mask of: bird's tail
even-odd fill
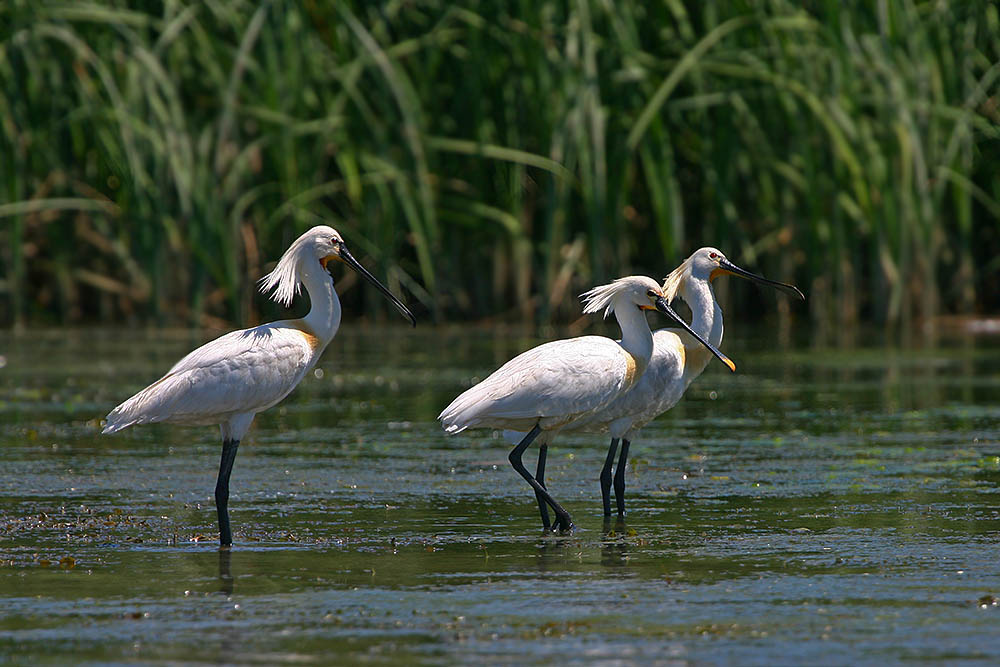
[[[443,412],[438,418],[441,422],[444,430],[447,434],[451,435],[459,433],[465,430],[469,427],[469,423],[459,423],[457,420],[455,415],[445,415]]]
[[[164,418],[156,409],[151,409],[157,401],[153,390],[170,376],[167,376],[140,391],[116,407],[106,416],[102,434],[114,433],[136,424],[142,424],[160,421]]]
[[[439,414],[438,418],[447,434],[456,434],[465,430],[474,424],[475,410],[476,400],[470,400],[469,391],[467,391],[457,397]]]
[[[135,422],[122,419],[112,412],[105,419],[101,434],[109,434],[117,432],[126,428],[134,424]]]
[[[102,434],[109,434],[117,432],[135,424],[138,420],[132,415],[129,404],[133,401],[134,397],[119,405],[108,414],[105,418],[102,430]]]

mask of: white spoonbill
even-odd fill
[[[586,336],[546,343],[518,355],[482,381],[457,397],[439,416],[445,431],[454,434],[471,427],[484,427],[528,432],[509,454],[510,463],[535,491],[545,528],[549,527],[546,503],[556,514],[555,529],[569,530],[572,525],[570,515],[547,491],[544,482],[544,457],[539,454],[539,465],[534,478],[525,468],[521,459],[524,451],[540,433],[545,433],[546,442],[565,425],[600,408],[631,389],[646,369],[653,351],[652,336],[643,311],[655,309],[669,316],[695,337],[699,338],[670,307],[659,284],[647,277],[629,276],[593,289],[583,295],[586,314],[605,310],[605,317],[613,311],[623,332],[621,342],[600,336]],[[706,342],[711,350],[730,365],[730,361]]]
[[[703,372],[710,360],[705,348],[685,331],[665,327],[653,333],[654,348],[649,366],[631,391],[615,399],[601,409],[565,426],[567,432],[609,432],[612,439],[600,477],[604,515],[610,517],[610,491],[612,484],[612,467],[619,441],[622,447],[614,477],[615,496],[618,515],[624,516],[625,472],[630,442],[636,432],[657,416],[670,409],[680,400],[690,383]],[[663,287],[666,299],[671,302],[677,297],[683,298],[692,311],[691,330],[715,347],[720,346],[723,338],[723,317],[712,288],[712,281],[720,275],[736,275],[773,288],[803,300],[804,296],[798,288],[751,273],[733,264],[717,248],[705,247],[696,251],[666,278]]]
[[[197,425],[220,424],[223,443],[222,454],[215,494],[221,545],[227,547],[232,544],[228,507],[230,475],[239,444],[256,414],[276,404],[289,394],[314,365],[339,328],[342,308],[327,266],[332,259],[343,262],[376,286],[414,326],[415,320],[411,312],[349,253],[340,234],[329,226],[316,226],[301,235],[281,257],[273,271],[260,281],[261,291],[287,307],[304,284],[312,304],[309,313],[301,319],[282,320],[226,334],[194,350],[178,362],[160,379],[116,407],[107,417],[103,433],[112,433],[136,424],[163,422]]]

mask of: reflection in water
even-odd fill
[[[540,542],[538,546],[538,560],[537,558],[538,570],[545,572],[559,572],[565,569],[566,563],[572,554],[569,548],[571,542],[571,538],[563,536],[552,536],[546,535]]]
[[[610,516],[604,516],[603,519],[602,534],[605,539],[616,536],[614,534],[623,534],[627,529],[627,527],[624,516],[619,515],[613,518]]]
[[[605,566],[620,567],[628,564],[630,556],[627,538],[629,530],[622,515],[613,519],[609,517],[604,517],[601,545],[601,564]]]
[[[231,572],[231,564],[232,550],[224,547],[219,549],[219,575],[220,587],[219,591],[227,595],[231,595],[234,590],[234,578]]]
[[[580,533],[555,536],[547,533],[537,544],[537,569],[542,572],[564,572],[568,563],[580,561],[595,545],[595,541]],[[637,534],[628,527],[623,518],[605,519],[599,542],[601,564],[605,566],[620,567],[630,564],[633,545],[628,541]]]
[[[218,460],[218,446],[211,432],[154,426],[108,441],[90,421],[201,340],[155,336],[143,348],[130,331],[114,336],[0,336],[8,363],[0,377],[0,662],[13,649],[23,663],[323,662],[442,663],[478,661],[517,665],[586,655],[585,660],[644,664],[676,658],[687,663],[809,663],[913,660],[998,664],[995,634],[1000,565],[995,556],[1000,478],[1000,340],[936,348],[776,349],[770,330],[759,340],[726,338],[748,361],[735,377],[708,370],[670,414],[650,424],[633,448],[629,482],[632,513],[601,524],[598,489],[589,476],[605,459],[604,437],[569,441],[550,451],[548,475],[560,485],[579,520],[576,533],[525,533],[526,497],[513,484],[503,443],[486,435],[446,441],[433,417],[472,378],[540,341],[493,330],[342,331],[315,377],[308,377],[280,407],[261,414],[240,467],[242,518],[253,531],[236,552],[210,550],[200,537],[214,529],[213,518],[197,509],[210,500],[206,462]],[[177,595],[181,585],[201,594]]]

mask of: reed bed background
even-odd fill
[[[696,247],[715,244],[740,264],[805,288],[812,317],[819,323],[873,321],[908,329],[944,313],[986,313],[998,310],[1000,254],[1000,21],[996,2],[840,2],[627,0],[529,1],[222,2],[103,3],[6,0],[0,14],[0,323],[244,324],[276,311],[254,293],[254,283],[301,230],[322,221],[341,229],[356,255],[432,318],[565,323],[580,317],[575,295],[594,284],[634,270],[661,277]],[[345,278],[340,282],[351,310],[388,318],[383,302]],[[763,296],[742,289],[726,311],[753,317]]]

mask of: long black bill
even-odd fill
[[[741,268],[732,263],[728,259],[722,258],[720,261],[720,268],[724,272],[751,280],[760,284],[770,286],[789,295],[804,300],[805,298],[802,292],[796,287],[792,285],[768,279],[762,276],[752,273]]]
[[[412,326],[416,325],[415,317],[407,307],[398,299],[393,294],[353,257],[344,245],[340,243],[339,248],[339,258],[346,264],[361,275],[384,294],[395,306],[404,317],[408,319]]]
[[[657,310],[674,320],[677,324],[691,335],[711,352],[730,369],[731,372],[735,372],[736,368],[734,363],[725,355],[713,345],[704,339],[689,326],[671,307],[664,297],[660,297],[655,302]]]

